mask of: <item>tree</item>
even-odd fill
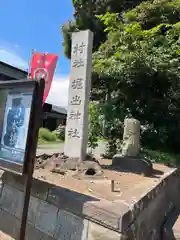
[[[102,135],[102,126],[100,122],[100,117],[101,113],[99,111],[100,109],[98,103],[94,102],[91,102],[89,105],[89,118],[88,135],[88,147],[92,148],[90,149],[95,149],[98,145],[98,140]]]
[[[145,31],[140,23],[126,23],[117,19],[117,14],[106,13],[105,15],[98,18],[105,23],[106,27],[105,31],[108,31],[108,38],[106,42],[102,44],[99,49],[94,55],[94,70],[100,79],[104,79],[102,88],[106,89],[107,83],[111,83],[111,109],[116,112],[110,116],[119,116],[119,121],[122,122],[126,116],[132,116],[140,120],[145,127],[142,137],[142,143],[148,145],[154,148],[164,148],[179,151],[180,137],[176,134],[177,128],[180,132],[180,126],[179,122],[180,114],[180,70],[179,66],[180,56],[179,45],[180,23],[172,24],[160,24],[155,27]],[[180,1],[173,1],[178,5]]]
[[[73,21],[68,21],[66,24],[62,25],[62,29],[63,41],[64,52],[65,56],[69,58],[70,60],[71,54],[71,36],[73,32],[78,31],[78,29],[75,22]]]
[[[75,9],[74,16],[74,20],[67,23],[62,26],[62,32],[64,41],[63,42],[64,48],[64,52],[67,57],[70,58],[71,48],[71,35],[73,31],[83,30],[90,29],[94,34],[94,42],[93,47],[94,51],[97,50],[101,43],[105,41],[107,36],[107,35],[104,31],[104,26],[99,20],[96,16],[101,14],[105,14],[108,11],[118,13],[118,14],[120,18],[122,12],[135,6],[140,2],[143,0],[133,0],[135,1],[129,0],[73,0],[73,5]]]
[[[116,150],[117,146],[117,140],[122,139],[123,125],[124,118],[128,116],[132,116],[138,119],[144,127],[141,136],[141,141],[143,145],[155,149],[164,149],[172,151],[179,151],[180,139],[178,133],[180,129],[180,69],[179,65],[180,61],[180,21],[179,17],[180,7],[180,0],[161,0],[135,1],[133,6],[131,1],[104,1],[92,0],[86,1],[74,0],[73,3],[75,7],[75,18],[73,22],[63,30],[67,37],[68,41],[65,40],[67,54],[70,58],[70,52],[71,32],[89,28],[94,32],[95,36],[94,43],[93,66],[92,91],[92,99],[98,101],[100,109],[103,115],[105,132],[105,137],[110,140],[109,144]]]
[[[125,12],[123,18],[126,23],[140,23],[140,24],[143,28],[144,29],[150,29],[162,23],[173,24],[174,24],[180,21],[180,15],[179,17],[180,7],[180,0],[148,0],[149,1],[145,1],[140,4],[135,8],[129,11]]]

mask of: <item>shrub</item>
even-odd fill
[[[57,138],[55,134],[48,129],[44,128],[40,128],[39,133],[38,140],[42,142],[44,141],[44,142],[48,141],[46,142],[53,142],[57,140]]]
[[[101,135],[101,126],[100,121],[101,111],[100,107],[97,102],[91,102],[89,105],[89,112],[88,133],[88,147],[92,149],[91,150],[96,148],[98,145],[98,140]]]
[[[52,132],[56,135],[57,138],[63,141],[65,140],[65,126],[63,125],[59,125],[55,131]]]
[[[148,158],[149,159],[157,163],[161,163],[174,166],[178,166],[180,163],[180,155],[178,154],[171,153],[167,152],[160,151],[147,149],[145,148],[141,148],[140,155],[142,157]]]

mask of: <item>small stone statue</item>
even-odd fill
[[[131,118],[127,118],[124,122],[124,130],[123,139],[122,150],[121,154],[117,154],[113,157],[112,161],[112,165],[122,171],[126,171],[135,173],[139,174],[143,174],[146,176],[151,176],[153,167],[151,162],[147,159],[142,158],[144,157],[139,156],[140,134],[140,123],[138,120]]]
[[[140,123],[138,120],[131,118],[126,118],[124,122],[124,131],[123,138],[122,151],[122,155],[125,156],[130,156],[135,157],[139,154],[140,136]]]

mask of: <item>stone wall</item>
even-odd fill
[[[28,219],[28,225],[26,235],[26,239],[31,240],[92,240],[113,240],[132,239],[143,240],[156,239],[160,240],[161,228],[166,218],[166,215],[175,207],[177,196],[177,189],[179,185],[179,171],[175,169],[156,181],[152,189],[143,194],[141,198],[132,203],[132,198],[127,203],[122,200],[112,202],[105,200],[95,198],[74,192],[64,188],[53,185],[49,183],[34,179],[32,189]],[[15,239],[18,239],[23,200],[23,187],[24,181],[23,177],[5,172],[1,176],[2,181],[0,195],[0,230]]]
[[[129,239],[136,239],[141,240],[145,239],[150,240],[150,239],[155,240],[159,240],[163,239],[162,236],[162,232],[164,224],[170,212],[172,212],[180,201],[180,181],[179,172],[180,171],[176,170],[166,175],[157,183],[155,183],[153,188],[145,195],[133,206],[134,212],[133,214],[136,215],[135,220],[131,224],[129,230],[128,228],[128,233]]]

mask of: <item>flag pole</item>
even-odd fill
[[[33,49],[31,51],[30,58],[28,66],[28,80],[31,76],[30,77],[31,72],[31,66],[33,55],[36,51],[37,50]]]

